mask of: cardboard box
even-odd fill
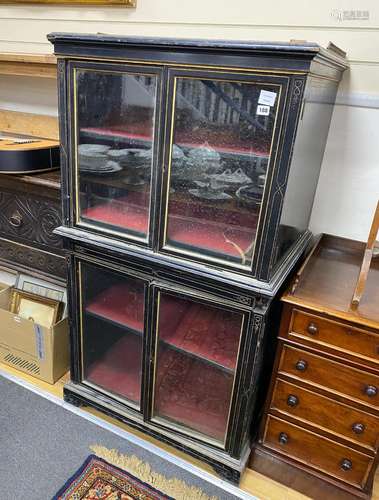
[[[9,311],[10,300],[12,287],[8,287],[0,291],[0,361],[6,364],[49,383],[54,383],[68,371],[69,365],[69,346],[68,323],[67,317],[50,328],[43,327],[30,320],[24,319]]]

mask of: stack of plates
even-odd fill
[[[121,170],[122,168],[118,162],[112,160],[108,157],[107,153],[110,148],[109,146],[97,144],[81,144],[78,148],[79,156],[78,154],[79,167],[81,172],[93,173],[97,175],[113,173]]]
[[[137,169],[144,169],[151,168],[152,158],[153,154],[151,149],[147,150],[146,149],[128,148],[130,149],[119,149],[111,150],[107,151],[107,155],[111,160],[116,161],[123,167],[131,167]]]

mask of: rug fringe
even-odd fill
[[[89,447],[96,455],[114,465],[132,474],[142,481],[150,485],[177,500],[219,500],[214,496],[210,497],[203,492],[200,488],[188,485],[182,480],[175,478],[169,479],[162,475],[152,470],[150,465],[144,462],[134,455],[130,456],[122,454],[114,449],[107,449],[105,446],[93,445]]]

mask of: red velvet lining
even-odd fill
[[[155,403],[155,414],[163,417],[167,417],[198,431],[219,440],[223,440],[226,429],[233,380],[232,376],[216,368],[211,367],[174,351],[161,349],[158,358]],[[128,335],[119,340],[103,357],[89,368],[86,379],[102,388],[135,402],[139,402],[141,387],[141,339],[133,335]]]
[[[166,349],[161,349],[158,356],[157,374],[155,400],[155,414],[163,417],[167,417],[206,435],[222,441],[225,436],[233,381],[233,376],[182,354]]]
[[[168,226],[168,241],[173,245],[179,243],[190,246],[193,249],[204,249],[222,254],[241,258],[241,254],[245,252],[250,247],[253,240],[254,233],[251,229],[236,228],[223,224],[211,224],[207,222],[202,222],[194,220],[188,221],[170,216]]]
[[[221,153],[231,153],[250,154],[256,156],[269,157],[269,149],[253,149],[249,141],[241,141],[239,144],[237,137],[230,141],[235,144],[239,147],[226,147],[217,143],[217,133],[215,133],[213,138],[209,141],[212,148]],[[128,131],[116,127],[110,128],[87,127],[82,129],[79,131],[86,133],[93,133],[107,137],[112,137],[116,136],[131,140],[135,139],[145,141],[151,144],[152,140],[152,136],[145,133],[140,133]],[[204,142],[198,142],[189,134],[175,132],[175,142],[178,146],[190,148],[202,148]],[[225,141],[225,137],[221,136],[218,142]]]
[[[149,205],[142,206],[133,202],[129,196],[127,197],[121,197],[104,204],[100,204],[86,209],[82,211],[82,217],[107,224],[123,228],[145,234],[148,232],[149,220],[149,212],[147,206]]]
[[[230,369],[234,369],[236,365],[242,319],[242,315],[217,308],[203,305],[199,303],[175,298],[162,294],[160,302],[160,314],[159,329],[160,339],[171,345],[219,364]],[[170,322],[169,318],[178,318],[176,323]]]
[[[168,238],[171,243],[180,243],[199,250],[203,249],[235,257],[241,257],[241,253],[246,251],[251,245],[255,234],[256,217],[252,216],[249,227],[234,226],[225,216],[224,222],[213,222],[221,219],[221,215],[229,213],[222,210],[221,214],[214,213],[212,218],[206,212],[204,221],[184,216],[170,215],[168,221]],[[130,203],[128,196],[109,203],[88,208],[82,212],[82,217],[114,226],[132,230],[144,234],[148,233],[149,216],[147,208]]]
[[[242,319],[240,314],[200,304],[191,300],[182,299],[163,294],[160,301],[159,322],[159,329],[160,339],[173,346],[215,362],[229,369],[235,369]],[[116,322],[143,334],[144,322],[144,296],[142,290],[137,292],[130,289],[130,285],[120,284],[113,286],[101,293],[86,307],[86,311]]]
[[[170,418],[182,424],[219,440],[223,439],[226,429],[233,379],[233,374],[168,348],[160,344],[157,367],[155,406],[156,414]],[[159,326],[160,338],[167,343],[220,364],[231,369],[235,368],[239,341],[241,322],[241,315],[188,300],[162,294],[160,304],[160,315]],[[140,396],[141,380],[142,337],[132,334],[127,334],[114,344],[108,352],[88,369],[87,380],[111,392],[138,403]],[[88,306],[87,310],[143,332],[143,295],[139,293],[137,300],[131,301],[133,291],[123,283],[112,287],[102,293]]]
[[[101,293],[86,307],[86,311],[111,320],[138,331],[142,333],[144,328],[144,297],[143,290],[134,290],[128,285],[120,283],[107,289]]]
[[[97,361],[88,369],[86,379],[90,382],[118,395],[123,396],[130,400],[138,403],[140,401],[141,385],[142,349],[142,338],[132,334],[128,334],[115,343],[110,350],[105,353],[101,360]]]

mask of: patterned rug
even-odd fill
[[[90,455],[79,469],[66,483],[54,497],[53,500],[173,500],[173,499],[117,467],[94,455]]]

